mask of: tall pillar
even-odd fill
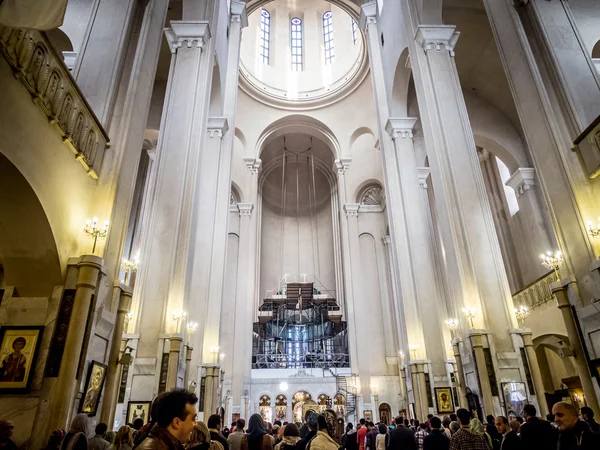
[[[421,396],[421,392],[419,388],[419,375],[418,370],[417,363],[412,360],[409,364],[411,375],[412,389],[414,401],[416,418],[420,421],[422,421],[424,416],[422,406]]]
[[[114,105],[125,54],[130,37],[134,13],[137,1],[131,0],[97,0],[94,5],[93,11],[73,73],[78,85],[95,114],[104,126],[108,127]]]
[[[185,371],[183,387],[184,389],[188,389],[192,374],[192,368],[191,364],[193,352],[193,346],[192,348],[189,344],[185,346],[186,351],[185,356],[186,364]]]
[[[423,415],[421,420],[426,420],[426,417],[429,412],[429,407],[428,400],[426,379],[425,374],[424,367],[427,362],[419,362],[416,364],[419,381],[419,393],[421,404],[421,408]]]
[[[476,371],[477,371],[483,404],[486,416],[494,413],[491,389],[483,347],[483,332],[480,330],[471,330],[469,333],[471,344],[475,357]]]
[[[56,428],[67,429],[77,390],[76,378],[87,322],[93,294],[98,284],[100,272],[103,264],[103,259],[95,255],[82,255],[78,264],[78,274],[76,284],[76,291],[61,364],[58,379],[53,388],[51,403],[48,409],[48,422],[46,432],[48,437]]]
[[[244,394],[243,398],[244,412],[244,417],[243,417],[246,421],[246,423],[248,423],[249,417],[249,398],[246,391]]]
[[[179,361],[180,355],[182,348],[183,338],[179,335],[174,334],[169,337],[169,354],[167,376],[166,390],[168,391],[177,387],[179,387],[177,382],[179,369]]]
[[[594,411],[595,415],[600,415],[600,408],[598,400],[596,396],[585,354],[578,329],[572,305],[569,299],[569,290],[573,290],[572,281],[570,278],[566,278],[551,284],[552,292],[557,300],[558,306],[562,314],[573,355],[575,364],[583,389],[587,405]]]
[[[106,423],[112,428],[117,400],[120,379],[121,367],[119,363],[125,318],[130,311],[132,295],[132,289],[128,286],[118,282],[116,288],[119,293],[119,300],[109,355],[108,368],[104,391],[104,398],[100,417],[100,421]]]
[[[402,399],[400,403],[400,409],[408,410],[408,393],[407,384],[406,380],[407,376],[406,372],[407,370],[406,366],[402,366],[400,369],[401,380],[400,383],[400,394]]]
[[[549,412],[547,403],[544,395],[545,391],[540,368],[538,363],[536,354],[533,346],[532,335],[532,330],[521,332],[524,347],[526,352],[528,363],[531,373],[541,417],[545,417]]]
[[[204,413],[204,421],[206,422],[209,416],[213,414],[215,409],[213,403],[215,369],[215,365],[211,364],[204,365],[205,372],[204,405],[203,409]]]
[[[459,36],[453,25],[419,25],[419,9],[416,0],[408,0],[402,4],[407,31],[416,37],[409,40],[409,51],[434,188],[437,200],[437,211],[444,248],[453,316],[460,317],[463,331],[468,328],[465,320],[459,312],[462,307],[474,307],[483,312],[475,318],[477,328],[485,328],[486,323],[493,333],[497,352],[514,351],[512,341],[505,331],[516,326],[512,300],[484,184],[470,124],[454,59],[454,48]]]
[[[465,386],[466,388],[466,382],[463,364],[462,363],[462,359],[460,351],[460,340],[454,339],[452,342],[453,353],[454,355],[458,377],[458,386],[457,386],[459,401],[459,406],[463,408],[467,406],[466,395]]]

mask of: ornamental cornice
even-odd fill
[[[259,169],[263,161],[259,159],[254,157],[243,157],[244,161],[247,167],[252,175],[258,174]]]
[[[388,236],[384,236],[382,239],[383,242],[386,246],[390,244],[391,242],[391,238],[388,234]]]
[[[207,121],[207,131],[209,138],[222,138],[224,133],[228,130],[228,123],[226,117],[210,117]]]
[[[429,167],[417,167],[417,169],[418,181],[421,188],[426,189],[428,188],[427,181],[427,179],[431,172]]]
[[[524,195],[531,187],[536,185],[535,176],[535,168],[519,168],[510,177],[505,184],[510,187],[515,191],[517,197]]]
[[[365,30],[369,24],[377,24],[377,1],[373,0],[361,6],[360,18],[359,23],[361,29]]]
[[[356,203],[348,203],[344,204],[344,209],[348,217],[357,217],[359,212],[360,205]]]
[[[454,48],[459,37],[460,33],[456,31],[456,27],[453,25],[419,25],[416,32],[415,37],[416,42],[419,43],[426,52],[433,50],[437,52],[442,51],[442,47],[449,52],[450,56],[455,56]]]
[[[184,45],[188,48],[191,48],[194,42],[196,42],[196,47],[202,49],[211,37],[210,27],[208,21],[170,21],[171,28],[164,28],[164,30],[171,52],[174,53]]]
[[[352,161],[352,157],[341,157],[343,158],[335,159],[334,162],[334,169],[333,167],[334,172],[337,172],[338,176],[345,174],[345,173],[349,168]]]
[[[246,216],[247,217],[251,217],[254,206],[252,203],[238,203],[237,206],[239,212],[239,216],[242,217]]]
[[[398,138],[406,139],[407,138],[413,138],[413,132],[415,123],[416,125],[417,118],[407,117],[409,118],[389,118],[386,126],[386,130],[394,140]]]
[[[246,3],[241,1],[235,0],[231,0],[230,13],[230,22],[240,22],[243,29],[248,26],[248,19],[246,7]]]

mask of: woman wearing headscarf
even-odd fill
[[[478,418],[472,418],[469,426],[472,433],[477,434],[484,436],[487,445],[489,449],[493,449],[493,446],[491,436],[486,432],[482,423]]]
[[[66,434],[64,430],[60,429],[56,429],[51,435],[46,446],[44,450],[59,450],[61,447],[62,442]]]
[[[325,415],[318,415],[318,430],[316,435],[311,441],[309,445],[311,450],[338,450],[339,444],[334,440],[329,431],[332,426],[328,423]]]
[[[284,433],[281,442],[275,446],[275,450],[295,450],[296,446],[300,439],[299,430],[295,424],[291,423],[285,426]]]
[[[189,442],[186,446],[186,450],[210,450],[211,446],[216,447],[220,446],[221,450],[222,450],[222,445],[216,441],[212,442],[210,432],[207,426],[204,422],[198,421],[192,432],[191,437]],[[218,446],[213,444],[219,444]]]
[[[309,443],[317,434],[317,430],[318,414],[313,411],[309,411],[306,415],[306,423],[308,431],[304,438],[303,438],[297,443],[296,448],[298,450],[306,450]]]
[[[82,413],[75,416],[72,421],[70,428],[63,441],[61,446],[61,450],[88,450],[88,442],[87,438],[90,434],[90,428],[89,419],[87,414]]]
[[[269,436],[265,427],[263,419],[258,413],[252,415],[249,420],[247,436],[248,446],[248,450],[273,450],[273,441],[271,436]]]

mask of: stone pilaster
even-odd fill
[[[475,361],[481,393],[485,415],[494,414],[491,386],[490,385],[483,347],[483,336],[484,334],[482,330],[469,330],[469,336],[475,357]]]
[[[178,378],[180,355],[182,349],[183,337],[179,335],[174,334],[169,337],[169,354],[167,376],[166,390],[168,391],[177,387],[182,387],[177,383]]]
[[[537,401],[539,408],[539,415],[544,418],[549,412],[544,393],[545,392],[540,369],[536,354],[534,349],[531,330],[522,330],[521,334],[524,346],[534,385]]]
[[[424,416],[427,414],[424,414],[421,397],[421,391],[419,388],[419,375],[417,363],[412,360],[409,365],[411,375],[412,389],[414,401],[416,419],[422,421]]]
[[[462,357],[460,351],[460,340],[454,339],[452,341],[452,345],[458,378],[457,388],[458,392],[459,402],[459,406],[463,408],[467,406],[466,397],[466,393],[465,389],[466,385],[466,380],[462,361]]]

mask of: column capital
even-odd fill
[[[252,203],[239,203],[238,202],[237,207],[239,211],[239,216],[241,217],[245,216],[247,217],[251,217],[254,206]]]
[[[246,3],[241,1],[235,0],[231,0],[230,13],[230,22],[240,22],[242,27],[244,28],[248,26],[248,20],[246,7]]]
[[[532,186],[536,185],[535,178],[535,168],[518,168],[511,176],[504,185],[511,187],[515,192],[517,197],[524,195]]]
[[[391,237],[388,235],[382,238],[383,243],[387,246],[388,245],[391,243]]]
[[[200,49],[207,43],[211,36],[209,22],[207,21],[171,21],[170,23],[171,27],[164,30],[171,52],[174,53],[185,44],[188,48],[192,47],[193,42],[196,42],[196,47]]]
[[[369,24],[375,24],[377,21],[377,1],[373,0],[366,3],[361,6],[361,10],[360,14],[359,25],[362,30],[366,29]]]
[[[425,52],[432,50],[438,52],[442,51],[442,46],[449,52],[450,56],[454,56],[454,47],[460,35],[460,33],[456,31],[456,26],[452,25],[418,25],[415,37],[416,42],[421,45]]]
[[[347,203],[345,204],[344,205],[344,209],[346,213],[347,216],[350,217],[352,216],[357,217],[358,215],[360,205],[355,203]]]
[[[247,167],[253,175],[258,174],[259,169],[263,161],[259,159],[254,157],[243,157],[244,161]]]
[[[222,138],[224,133],[228,130],[228,120],[224,117],[209,117],[207,121],[207,130],[209,138]]]
[[[352,161],[352,157],[342,157],[334,160],[334,171],[337,171],[338,176],[343,175],[349,168]]]
[[[406,139],[407,138],[413,138],[413,132],[415,123],[416,125],[417,118],[409,117],[407,118],[389,118],[386,126],[386,130],[395,141],[398,138]]]
[[[126,285],[119,280],[116,280],[114,284],[114,288],[118,291],[119,303],[118,302],[117,312],[126,314],[129,313],[131,306],[133,291],[132,287]]]
[[[427,181],[428,176],[430,175],[431,171],[429,167],[417,167],[418,182],[421,188],[426,189],[428,188]]]

